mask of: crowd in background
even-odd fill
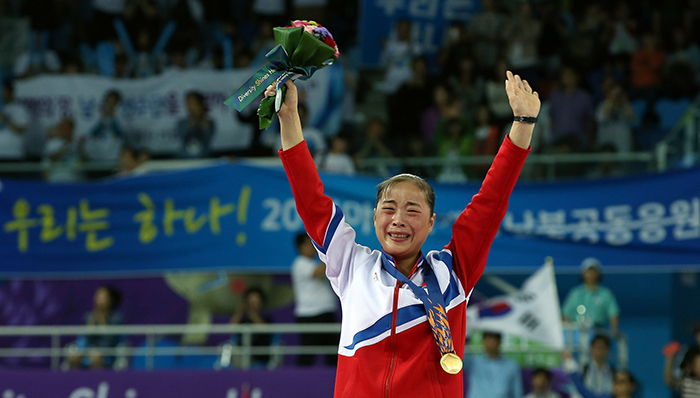
[[[12,74],[16,80],[44,73],[84,73],[136,79],[175,70],[196,69],[233,69],[260,65],[266,52],[274,45],[272,27],[286,25],[291,18],[318,19],[333,33],[342,53],[346,90],[351,101],[344,101],[343,126],[336,132],[316,131],[318,127],[306,122],[304,128],[322,170],[347,174],[362,172],[389,174],[402,170],[381,165],[356,167],[359,160],[378,157],[441,157],[441,167],[404,166],[404,170],[449,183],[484,177],[487,166],[461,166],[459,158],[495,154],[512,117],[504,87],[505,71],[511,69],[527,80],[544,101],[532,146],[536,153],[622,153],[650,150],[671,129],[697,94],[700,80],[700,2],[693,0],[678,2],[595,2],[482,0],[482,10],[468,20],[451,22],[436,56],[429,56],[421,46],[411,20],[399,20],[385,41],[380,72],[383,78],[372,80],[378,70],[361,67],[355,59],[358,49],[357,30],[360,5],[356,2],[332,2],[325,0],[73,0],[17,1],[4,0],[0,2],[0,17],[28,18],[31,28],[28,48],[15,61]],[[100,124],[87,137],[73,138],[70,119],[45,131],[44,161],[64,164],[95,159],[117,161],[126,136],[114,118],[114,107],[119,106],[120,92],[105,93]],[[210,149],[214,129],[200,92],[190,92],[186,99],[189,116],[172,128],[183,143],[174,157],[197,158],[231,154]],[[0,153],[0,160],[15,161],[28,159],[21,149],[21,135],[28,116],[8,110],[13,98],[5,97],[0,142],[10,142],[14,153]],[[237,156],[274,156],[277,144],[273,134],[256,134],[249,147],[235,152]],[[630,170],[608,161],[591,167],[564,168],[562,175],[588,176],[619,175]],[[361,110],[373,93],[384,99],[381,107],[371,106],[372,111]],[[237,115],[245,122],[258,126],[254,113]],[[306,98],[307,103],[324,99]]]
[[[468,387],[465,391],[467,397],[530,398],[632,398],[640,396],[645,381],[637,379],[616,354],[621,349],[620,312],[613,290],[601,284],[603,275],[601,262],[594,258],[586,258],[581,265],[581,284],[568,291],[562,305],[562,319],[580,330],[579,339],[590,340],[584,352],[574,353],[564,350],[561,355],[559,368],[536,367],[525,372],[518,363],[503,351],[502,342],[505,336],[499,331],[491,330],[470,333],[468,339],[476,339],[483,348],[483,354],[468,353],[464,357],[464,367],[468,372]],[[307,234],[303,232],[294,237],[298,253],[292,262],[291,276],[295,299],[294,312],[297,324],[337,323],[338,300],[325,276],[325,264],[319,262],[314,248]],[[691,330],[696,341],[687,346],[673,341],[662,350],[666,361],[663,376],[667,385],[680,393],[682,398],[696,397],[700,390],[700,322]],[[114,335],[83,335],[69,345],[69,354],[63,362],[63,369],[91,368],[95,369],[128,367],[129,359],[103,353],[99,349],[120,347],[128,344],[125,337]],[[119,306],[123,292],[110,285],[102,285],[95,292],[92,307],[84,316],[85,325],[120,325],[128,322],[129,314],[121,314]],[[228,322],[232,324],[270,324],[276,322],[267,305],[267,294],[259,287],[251,284],[241,295],[235,310]],[[337,347],[339,337],[338,333],[311,333],[300,335],[299,345]],[[253,333],[250,343],[253,347],[267,347],[280,344],[277,337],[268,333]],[[275,360],[268,354],[256,354],[251,357],[251,367],[259,369],[270,368]],[[240,367],[240,359],[225,350],[218,364],[223,367]],[[298,367],[316,366],[317,355],[298,355],[294,364]],[[323,365],[337,366],[337,355],[324,355]],[[242,345],[241,336],[233,335],[229,344]]]

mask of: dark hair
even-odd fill
[[[11,92],[10,93],[14,94],[14,84],[11,80],[7,79],[2,82],[2,87],[7,90]]]
[[[626,370],[618,370],[618,371],[614,373],[623,373],[627,375],[628,377],[629,382],[635,386],[635,388],[638,387],[638,383],[636,378],[630,371]]]
[[[200,92],[194,91],[190,91],[186,93],[186,98],[194,98],[198,103],[202,109],[205,113],[208,112],[208,108],[204,97]]]
[[[383,128],[386,126],[386,122],[385,119],[376,116],[371,118],[367,121],[366,126],[368,126],[372,124],[378,124],[382,126]]]
[[[306,232],[301,232],[297,234],[295,238],[295,242],[297,249],[300,249],[303,243],[310,239]]]
[[[115,98],[117,103],[120,103],[122,98],[122,97],[119,91],[115,90],[109,90],[105,95],[105,99],[111,96]]]
[[[532,374],[532,378],[533,378],[539,374],[545,376],[549,383],[550,382],[551,382],[553,377],[552,373],[547,369],[542,367],[539,367],[534,370]]]
[[[430,218],[434,214],[435,200],[435,193],[432,187],[421,177],[411,174],[404,173],[392,177],[380,183],[377,187],[377,193],[375,207],[377,207],[384,194],[396,185],[403,182],[411,182],[421,190],[430,208]]]
[[[267,297],[265,293],[261,288],[256,286],[252,286],[252,287],[247,288],[243,295],[244,300],[247,300],[251,294],[253,294],[257,293],[261,298],[261,299],[263,306],[265,305],[267,301]]]
[[[484,331],[482,335],[482,339],[488,337],[492,337],[498,339],[500,342],[502,339],[502,334],[498,332],[492,331]]]
[[[597,282],[599,285],[603,280],[603,274],[600,268],[594,267],[598,271],[598,275]],[[584,282],[583,274],[587,271],[589,270],[587,269],[581,273],[580,278],[581,282]]]
[[[605,335],[601,334],[596,334],[591,341],[591,346],[598,341],[602,341],[609,349],[611,346],[611,341],[609,337]]]
[[[117,307],[118,308],[121,302],[121,292],[115,287],[111,285],[101,285],[98,289],[104,288],[107,292],[109,297],[110,303],[110,311],[114,311]]]
[[[140,156],[145,156],[150,157],[150,153],[148,149],[147,148],[136,145],[135,144],[126,142],[121,147],[121,151],[124,152],[129,152],[135,158],[142,157]]]

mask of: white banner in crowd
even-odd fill
[[[192,90],[203,94],[209,110],[208,116],[213,120],[215,127],[211,150],[240,150],[250,146],[254,133],[252,125],[239,121],[238,111],[223,104],[246,80],[252,76],[256,69],[228,71],[214,71],[202,70],[172,71],[153,77],[138,79],[115,79],[93,75],[47,75],[16,82],[16,100],[26,105],[33,116],[27,144],[29,153],[39,154],[47,129],[65,117],[71,117],[75,123],[75,141],[89,133],[99,120],[101,104],[106,93],[113,89],[121,93],[122,100],[116,111],[116,118],[125,135],[138,141],[138,145],[148,148],[153,154],[174,154],[178,152],[181,144],[176,132],[176,124],[188,116],[185,95]],[[326,70],[320,70],[310,81],[298,81],[302,98],[306,98],[310,121],[316,120],[316,116],[326,111],[324,107],[331,76]],[[250,114],[255,115],[259,101],[255,101],[246,111]]]
[[[560,305],[558,297],[553,265],[545,264],[525,281],[521,289],[515,294],[495,297],[479,304],[467,307],[467,322],[468,332],[474,330],[493,331],[539,341],[559,350],[564,349],[564,339]]]

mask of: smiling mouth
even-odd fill
[[[409,235],[407,234],[402,234],[388,233],[389,236],[393,238],[401,239],[405,239],[409,237]]]

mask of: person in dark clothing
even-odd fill
[[[267,298],[263,290],[257,287],[250,287],[245,291],[237,309],[230,321],[231,324],[269,324],[274,322],[271,317],[261,313],[266,303]],[[251,347],[261,347],[270,346],[272,342],[272,335],[268,333],[260,333],[252,335]],[[270,359],[270,355],[253,355],[251,359],[254,366],[266,366]],[[239,338],[240,343],[242,344],[242,338]]]

